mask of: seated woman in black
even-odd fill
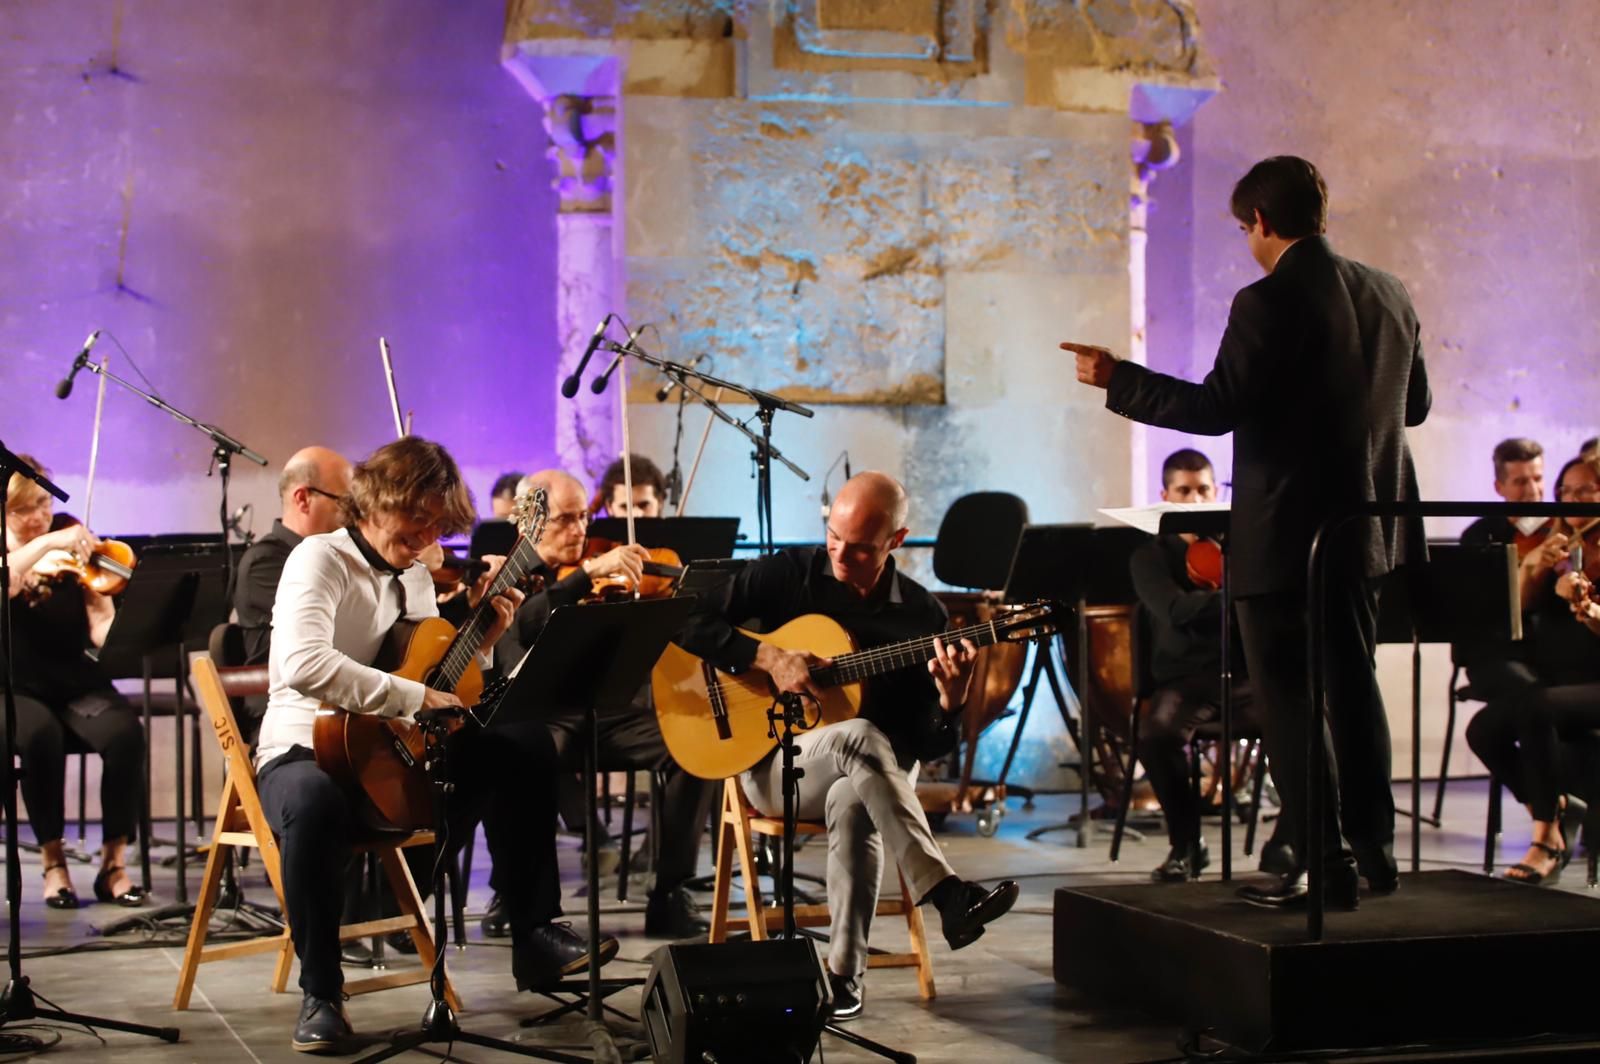
[[[144,736],[137,715],[84,650],[102,644],[115,613],[112,601],[68,577],[47,578],[49,552],[57,549],[85,559],[98,539],[79,524],[51,531],[51,497],[31,479],[13,473],[6,490],[7,544],[10,551],[13,664],[17,728],[15,743],[23,771],[21,789],[31,826],[43,854],[46,904],[68,910],[79,905],[64,859],[63,838],[66,733],[102,757],[101,798],[103,829],[100,869],[94,881],[94,894],[100,900],[134,907],[146,903],[146,891],[132,883],[125,868],[125,846],[135,834],[139,809]],[[37,470],[41,468],[33,458],[20,456]]]

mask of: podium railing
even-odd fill
[[[1308,652],[1308,685],[1311,714],[1304,770],[1307,781],[1306,871],[1309,895],[1307,901],[1307,937],[1314,942],[1322,939],[1325,909],[1324,841],[1321,828],[1323,807],[1327,797],[1324,793],[1325,774],[1320,769],[1326,756],[1323,741],[1326,701],[1325,662],[1326,553],[1329,540],[1352,521],[1372,517],[1494,517],[1600,518],[1600,503],[1543,503],[1417,502],[1413,503],[1368,503],[1331,517],[1319,527],[1312,540],[1307,560]]]

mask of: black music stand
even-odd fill
[[[105,641],[95,656],[103,669],[111,675],[133,675],[136,668],[143,679],[143,722],[147,738],[151,732],[151,684],[159,654],[174,653],[174,720],[176,807],[175,811],[177,902],[187,904],[185,817],[187,788],[194,787],[194,814],[199,831],[204,831],[200,800],[198,709],[191,723],[191,737],[195,745],[195,779],[187,780],[184,727],[191,711],[184,693],[187,674],[186,644],[202,644],[211,627],[226,617],[226,574],[219,540],[153,546],[143,554],[119,600],[119,607]],[[145,784],[141,828],[141,875],[147,891],[150,883],[149,848],[157,843],[151,832],[149,803],[151,753],[147,740]]]
[[[1428,562],[1396,569],[1381,582],[1376,642],[1411,644],[1412,807],[1395,811],[1412,819],[1412,872],[1420,871],[1420,830],[1423,823],[1440,828],[1446,764],[1454,734],[1447,729],[1433,815],[1421,814],[1421,644],[1426,643],[1461,643],[1473,638],[1512,642],[1522,637],[1516,548],[1510,544],[1476,547],[1457,544],[1430,544]]]
[[[597,812],[595,795],[598,759],[596,716],[601,712],[626,709],[669,642],[686,623],[695,601],[690,597],[557,608],[517,668],[513,682],[486,723],[490,728],[515,721],[544,719],[577,709],[583,712],[583,767],[586,831],[592,834]],[[621,989],[644,984],[644,979],[601,980],[599,968],[599,862],[589,861],[587,873],[587,928],[590,958],[586,980],[561,981],[550,990],[577,995],[584,1004],[596,1053],[616,1052],[612,1033],[605,1027],[604,998]],[[570,1010],[575,1004],[523,1022],[528,1027]],[[592,854],[598,840],[586,839]]]
[[[736,517],[674,517],[670,518],[634,518],[635,541],[653,548],[670,548],[686,563],[731,557],[737,540],[740,519]],[[588,529],[588,536],[619,542],[629,542],[627,519],[619,517],[607,517],[592,521]]]
[[[68,1012],[60,1009],[36,992],[21,967],[20,911],[21,875],[18,841],[17,802],[18,776],[15,766],[16,716],[12,662],[10,572],[6,508],[0,495],[0,688],[3,692],[5,735],[0,781],[3,790],[9,978],[0,995],[0,1027],[20,1021],[42,1019],[134,1033],[176,1043],[181,1035],[177,1027],[156,1027]],[[8,484],[12,474],[20,472],[62,502],[68,500],[66,493],[0,443],[0,483]],[[28,1035],[0,1034],[0,1049],[7,1053],[48,1049]],[[38,1001],[44,1000],[47,1008],[39,1008]]]

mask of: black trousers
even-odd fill
[[[51,705],[35,697],[18,693],[15,698],[17,726],[16,747],[22,770],[20,785],[33,833],[40,845],[63,839],[66,747],[68,734],[102,758],[100,789],[104,838],[131,840],[136,836],[142,792],[144,733],[138,715],[119,693],[110,688]],[[3,741],[4,719],[0,713],[0,741]]]
[[[657,818],[660,828],[657,851],[656,891],[672,890],[695,875],[703,832],[715,792],[715,785],[685,772],[670,758],[653,711],[646,709],[626,715],[602,716],[596,723],[600,766],[621,762],[660,769],[664,779],[662,807]],[[582,765],[583,752],[579,741],[584,720],[578,716],[565,716],[546,721],[563,768]]]
[[[501,896],[516,936],[561,915],[559,875],[555,851],[556,755],[547,730],[538,724],[521,724],[485,731],[465,726],[451,738],[448,750],[450,773],[457,786],[450,800],[447,853],[453,853],[481,817],[493,863],[491,885]],[[338,936],[346,873],[358,827],[350,801],[328,775],[316,766],[312,751],[297,746],[260,768],[256,779],[265,815],[280,843],[285,904],[301,972],[300,988],[317,997],[336,998],[343,986]]]
[[[1328,864],[1348,860],[1340,837],[1347,838],[1363,871],[1376,871],[1379,864],[1392,864],[1395,813],[1391,785],[1391,746],[1387,720],[1374,669],[1377,598],[1376,582],[1328,576],[1325,671],[1328,715],[1318,723],[1324,730],[1324,750],[1332,754],[1320,768],[1324,779],[1323,851]],[[1307,854],[1306,824],[1309,780],[1304,769],[1312,717],[1308,684],[1308,606],[1304,594],[1287,593],[1251,597],[1238,600],[1243,647],[1282,809],[1280,836],[1291,845],[1302,864]]]
[[[1163,685],[1151,696],[1145,717],[1141,721],[1137,756],[1162,807],[1171,847],[1184,850],[1200,836],[1200,806],[1191,784],[1185,749],[1198,727],[1220,718],[1221,686],[1217,672],[1181,677]],[[1255,718],[1249,684],[1235,681],[1232,692],[1233,724],[1254,730],[1259,726]]]
[[[1536,820],[1554,820],[1557,800],[1540,778],[1552,773],[1554,766],[1548,763],[1553,750],[1553,737],[1545,734],[1549,726],[1537,724],[1529,709],[1529,699],[1540,687],[1539,675],[1526,662],[1511,660],[1491,660],[1467,667],[1468,682],[1486,704],[1468,723],[1465,735],[1469,747],[1491,772],[1510,789],[1518,802],[1530,806]]]

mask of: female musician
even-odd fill
[[[111,600],[71,577],[47,578],[48,552],[65,550],[83,563],[99,541],[87,528],[76,524],[51,532],[52,496],[22,474],[12,474],[6,490],[7,544],[10,550],[13,657],[17,721],[16,748],[24,772],[21,787],[32,828],[43,854],[45,904],[58,909],[77,909],[79,901],[68,872],[63,849],[65,741],[68,732],[102,758],[101,795],[103,830],[100,870],[92,884],[97,900],[138,907],[147,901],[146,891],[132,882],[125,867],[125,846],[135,833],[140,802],[144,735],[135,712],[84,650],[103,644],[115,613]],[[22,456],[36,470],[44,471],[34,459]]]
[[[1507,879],[1532,884],[1551,881],[1571,858],[1574,830],[1581,820],[1582,804],[1568,794],[1574,774],[1570,748],[1560,740],[1556,716],[1584,698],[1582,691],[1600,685],[1600,639],[1573,620],[1573,604],[1580,586],[1570,573],[1561,572],[1528,604],[1524,617],[1527,682],[1509,693],[1498,694],[1468,724],[1467,739],[1472,750],[1529,810],[1533,821],[1530,845],[1524,857],[1506,871]],[[1592,502],[1600,500],[1600,466],[1576,458],[1563,465],[1556,481],[1558,502]],[[1546,549],[1557,556],[1550,566],[1553,572],[1570,568],[1570,544],[1565,533],[1555,533]]]

